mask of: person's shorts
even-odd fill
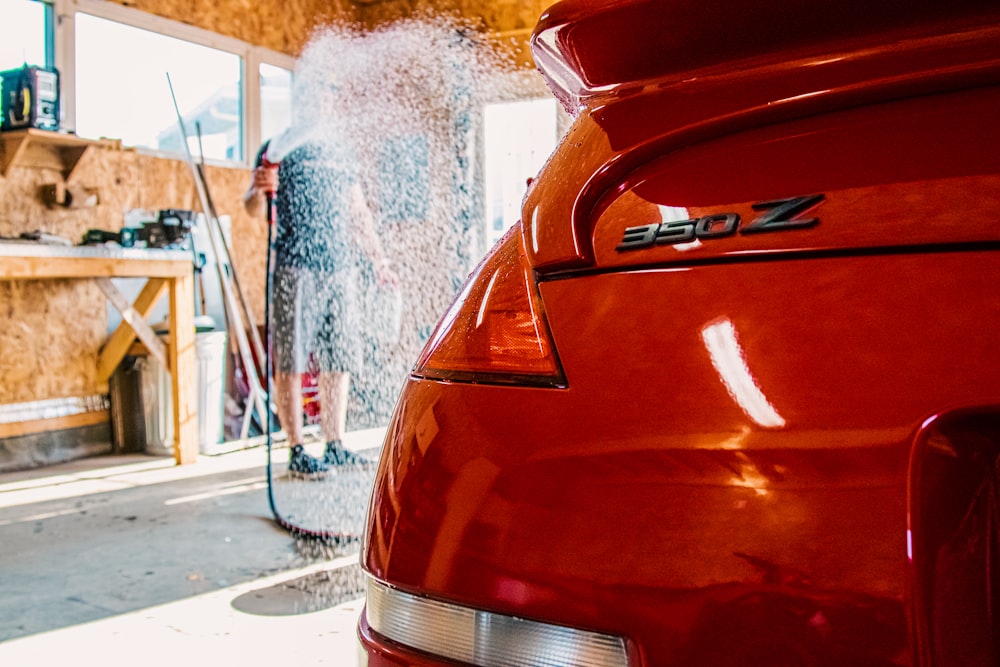
[[[279,265],[275,268],[272,286],[272,335],[275,371],[285,373],[304,373],[314,364],[321,371],[342,371],[358,374],[362,353],[358,316],[357,298],[359,273],[356,268],[327,272]]]

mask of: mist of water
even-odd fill
[[[511,96],[507,74],[514,68],[509,58],[460,19],[438,16],[408,18],[367,32],[341,23],[325,26],[314,33],[297,63],[293,93],[293,123],[287,132],[269,142],[268,159],[289,163],[311,150],[309,174],[323,174],[307,188],[297,188],[289,204],[313,212],[309,239],[292,250],[299,264],[335,271],[328,283],[343,280],[340,270],[350,265],[357,289],[351,316],[339,318],[347,326],[330,326],[328,308],[309,313],[319,346],[325,337],[356,337],[350,363],[352,382],[347,431],[385,425],[400,388],[422,346],[470,270],[484,252],[485,227],[478,151],[483,103]],[[371,475],[344,475],[294,491],[279,492],[279,504],[313,528],[360,532]],[[360,182],[380,247],[391,261],[397,284],[381,282],[369,249],[355,237],[343,214],[347,207],[345,181]],[[309,354],[311,368],[316,370],[318,354]],[[323,446],[309,446],[311,454],[321,455]],[[320,294],[308,293],[304,300],[320,300]],[[277,286],[274,298],[283,297]]]

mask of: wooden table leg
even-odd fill
[[[169,353],[172,393],[174,412],[174,454],[177,464],[192,463],[196,461],[199,449],[197,402],[195,336],[194,320],[194,290],[193,279],[190,274],[171,279],[169,291],[170,333],[171,338]]]

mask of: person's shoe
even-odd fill
[[[327,442],[322,462],[329,466],[344,468],[363,468],[374,466],[375,462],[354,453],[344,448],[340,440]]]
[[[328,465],[323,461],[305,452],[304,446],[300,444],[292,447],[290,453],[290,457],[288,465],[288,471],[291,476],[305,478],[312,478],[316,479],[321,478],[328,473]]]

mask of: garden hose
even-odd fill
[[[309,529],[294,523],[283,516],[277,506],[274,493],[274,481],[272,461],[273,437],[273,414],[271,398],[272,374],[270,325],[270,306],[273,278],[272,258],[274,251],[274,192],[266,193],[268,236],[266,267],[265,303],[264,326],[265,352],[266,438],[267,460],[266,467],[268,498],[269,505],[274,518],[277,523],[298,539],[306,539],[332,545],[344,544],[360,540],[360,535],[347,532]]]

